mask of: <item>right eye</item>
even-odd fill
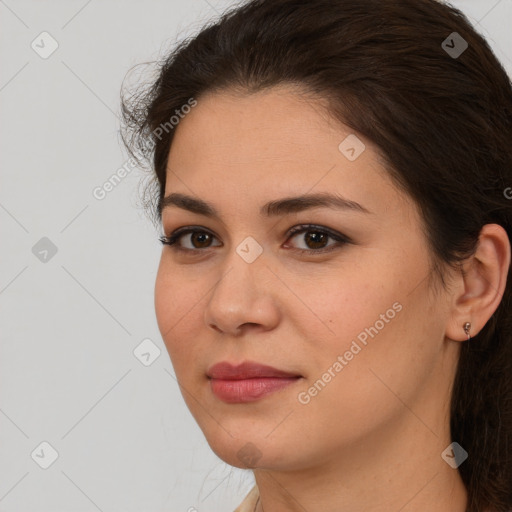
[[[211,243],[212,239],[216,237],[210,232],[203,229],[195,228],[180,228],[172,233],[169,237],[163,236],[159,238],[162,244],[171,246],[173,250],[187,252],[197,252],[200,250],[209,249],[211,246],[205,244]],[[191,235],[189,238],[190,243],[192,243],[192,247],[184,247],[178,243],[185,235]]]

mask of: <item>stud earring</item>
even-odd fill
[[[468,342],[471,338],[471,335],[470,337],[469,332],[471,325],[471,323],[470,322],[466,322],[463,327],[465,332],[468,337]]]

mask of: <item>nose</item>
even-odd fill
[[[216,331],[235,337],[243,335],[248,329],[266,331],[274,328],[279,321],[280,315],[275,293],[279,286],[279,281],[265,263],[264,253],[250,263],[243,259],[234,249],[220,270],[219,277],[214,286],[204,313],[205,324]]]

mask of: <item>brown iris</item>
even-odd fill
[[[306,234],[305,238],[306,242],[306,245],[312,249],[317,249],[325,247],[322,245],[326,242],[329,236],[325,233],[321,233],[313,231],[311,231]],[[309,242],[311,242],[315,245],[316,244],[313,248],[309,246]],[[320,245],[321,246],[317,246],[319,243]]]

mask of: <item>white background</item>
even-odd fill
[[[141,2],[114,0],[0,0],[0,92],[1,158],[0,219],[2,258],[0,277],[1,344],[0,355],[0,512],[104,512],[165,511],[232,512],[253,484],[252,472],[230,467],[214,455],[185,405],[154,317],[153,288],[161,246],[157,239],[159,234],[138,205],[140,173],[134,170],[101,201],[91,194],[128,160],[118,136],[120,86],[127,71],[135,64],[156,59],[178,40],[198,32],[203,23],[236,3],[225,0],[146,0]],[[512,0],[461,0],[453,2],[485,37],[512,77]],[[58,42],[58,48],[47,60],[40,57],[30,45],[45,30]],[[159,357],[146,367],[132,352],[147,337],[162,351]],[[43,263],[31,249],[45,236],[58,248],[56,254]],[[52,454],[41,442],[46,441],[58,452],[58,458],[47,470],[39,466]]]

